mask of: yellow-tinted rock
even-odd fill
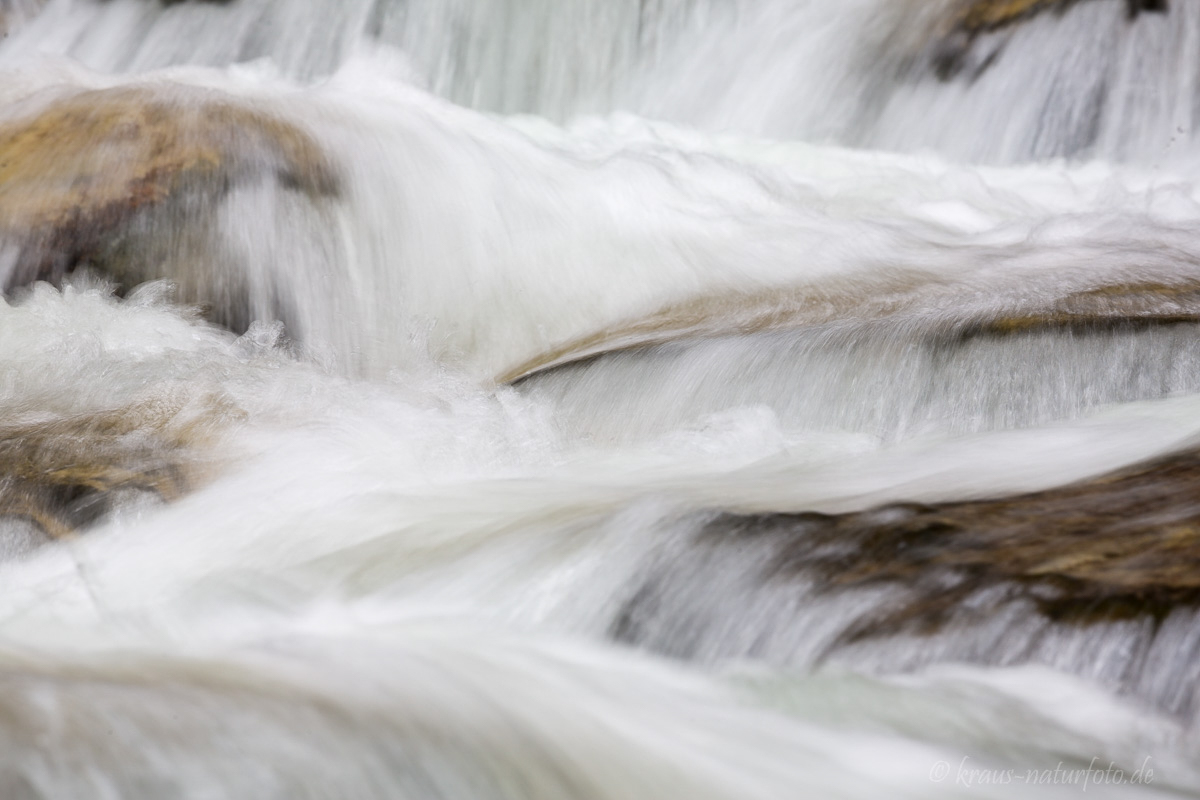
[[[1037,13],[1057,7],[1061,9],[1076,0],[971,0],[962,11],[959,24],[971,32],[1001,27]]]
[[[1042,12],[1054,10],[1060,12],[1082,0],[968,0],[960,10],[959,26],[971,32],[995,29],[1009,25]],[[1132,17],[1144,11],[1163,12],[1168,10],[1167,0],[1126,0],[1126,11]]]
[[[51,538],[61,538],[103,516],[115,493],[125,490],[150,493],[167,502],[175,500],[204,481],[214,461],[209,451],[219,424],[241,414],[225,400],[214,398],[202,403],[198,410],[182,403],[159,401],[101,413],[0,427],[0,517],[22,517],[33,521]]]
[[[213,91],[175,88],[170,93],[146,88],[126,88],[85,92],[58,100],[28,116],[0,124],[0,231],[24,244],[23,260],[5,288],[43,278],[56,279],[83,261],[97,258],[133,217],[183,197],[209,203],[240,182],[268,179],[313,197],[335,194],[338,182],[332,165],[312,136],[294,124]]]
[[[1001,28],[1045,11],[1063,11],[1083,0],[966,0],[959,11],[959,26],[972,32]],[[1162,12],[1168,10],[1168,2],[1164,0],[1126,0],[1126,10],[1131,18],[1144,11]]]
[[[933,36],[933,65],[940,78],[947,79],[959,74],[969,61],[967,55],[977,37],[985,33],[1006,28],[1048,12],[1060,14],[1077,4],[1089,0],[961,0],[950,6],[950,14],[938,31],[929,31]],[[1168,12],[1168,0],[1125,0],[1125,11],[1131,19],[1143,12]],[[976,68],[981,69],[991,64],[994,59],[986,56]]]

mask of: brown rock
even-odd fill
[[[129,247],[128,235],[177,239],[196,234],[196,209],[211,209],[221,197],[237,184],[267,180],[315,199],[336,194],[339,185],[334,168],[312,136],[297,125],[216,92],[175,87],[170,93],[146,88],[125,88],[84,92],[55,101],[29,115],[0,124],[0,235],[21,245],[19,261],[4,286],[5,291],[36,280],[56,281],[83,263],[90,264],[127,285],[158,276],[128,262],[130,254],[153,247]]]
[[[209,398],[196,409],[183,402],[153,402],[105,412],[0,427],[0,517],[16,517],[33,521],[49,538],[62,538],[104,517],[121,493],[148,493],[167,503],[203,483],[213,464],[209,449],[214,443],[216,421],[240,416],[240,412],[223,398]]]
[[[1061,10],[1077,0],[972,0],[961,10],[958,25],[971,32],[993,29],[1015,23],[1022,19],[1050,9]]]
[[[953,15],[940,33],[933,49],[933,66],[939,77],[945,80],[959,75],[970,60],[968,54],[976,38],[982,34],[1007,28],[1044,13],[1051,12],[1061,14],[1074,5],[1088,0],[962,0],[955,8]],[[1133,19],[1143,12],[1166,13],[1169,9],[1168,0],[1125,0],[1128,17]],[[994,61],[994,52],[974,68],[974,74],[986,68]]]
[[[1140,618],[1160,620],[1178,606],[1200,607],[1200,451],[1192,450],[1092,480],[1050,490],[1005,498],[933,505],[897,505],[845,515],[801,514],[750,516],[723,515],[707,527],[707,537],[785,537],[786,541],[772,570],[777,578],[796,572],[816,577],[823,591],[834,592],[876,585],[904,587],[907,600],[861,619],[844,633],[842,642],[900,632],[932,633],[947,624],[988,613],[978,598],[991,595],[1006,603],[1023,597],[1051,619],[1083,625],[1117,619]]]
[[[1062,12],[1072,5],[1083,0],[969,0],[960,11],[958,25],[962,28],[973,33],[1007,26],[1043,12],[1050,11]],[[1167,0],[1126,0],[1127,13],[1133,18],[1143,11],[1164,12],[1168,10]]]
[[[515,383],[538,374],[619,351],[649,349],[668,343],[716,337],[798,329],[850,321],[866,324],[887,319],[903,322],[909,329],[922,329],[929,341],[951,343],[976,337],[1012,336],[1058,330],[1083,335],[1135,330],[1186,323],[1200,323],[1200,281],[1181,279],[1174,282],[1107,282],[1090,289],[1053,294],[1050,288],[1039,299],[1017,298],[999,313],[963,311],[953,288],[898,279],[894,283],[878,282],[867,291],[827,291],[817,287],[792,290],[776,290],[755,295],[703,296],[565,343],[499,374],[498,383]]]
[[[1052,330],[1062,330],[1082,334],[1114,330],[1130,330],[1185,323],[1200,323],[1200,285],[1194,281],[1181,281],[1173,284],[1157,283],[1114,284],[1069,294],[1054,300],[1046,307],[968,322],[956,330],[963,339],[978,336],[1002,336]]]

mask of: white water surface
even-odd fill
[[[78,90],[135,85],[182,102],[214,96],[274,114],[307,130],[337,166],[341,193],[314,201],[267,182],[236,186],[210,214],[203,258],[165,262],[164,278],[246,286],[257,319],[243,336],[209,325],[158,282],[120,299],[94,274],[12,295],[0,309],[0,407],[13,423],[62,419],[117,409],[167,407],[204,430],[205,483],[175,504],[131,507],[85,535],[0,563],[0,796],[18,798],[1078,797],[1194,797],[1200,784],[1196,719],[1159,699],[1175,683],[1198,680],[1191,660],[1165,654],[1152,692],[1119,693],[1103,652],[1136,646],[1136,632],[1110,630],[1053,639],[1031,664],[975,640],[931,666],[914,656],[933,645],[903,641],[818,667],[808,654],[878,596],[829,601],[698,573],[674,597],[709,625],[693,660],[613,644],[612,621],[653,567],[691,564],[696,519],[715,511],[839,513],[891,502],[938,502],[1038,490],[1095,475],[1200,442],[1193,325],[1080,337],[1068,331],[977,341],[948,351],[929,336],[961,324],[1045,309],[1069,294],[1126,284],[1183,284],[1200,279],[1200,177],[1186,136],[1159,155],[1192,100],[1183,55],[1132,56],[1200,32],[1194,9],[1126,22],[1119,3],[1099,0],[1033,22],[977,82],[896,81],[898,48],[923,46],[895,8],[874,2],[267,2],[160,6],[141,0],[54,0],[19,7],[0,51],[0,117],[15,120]],[[1037,83],[1013,105],[1042,36],[1077,55],[1055,67],[1083,81],[1095,58],[1127,80],[1168,63],[1179,75],[1172,108],[1106,111],[1093,142],[1077,147],[1075,130],[1030,132],[1049,89]],[[496,377],[601,332],[618,335],[663,310],[698,308],[658,349],[614,355],[505,387]],[[765,604],[796,603],[783,654],[748,645]],[[1121,42],[1116,55],[1071,48],[1099,28]],[[796,314],[782,330],[746,330],[762,308]],[[0,269],[13,269],[23,240],[13,231],[0,240]],[[1186,619],[1167,642],[1195,645]]]

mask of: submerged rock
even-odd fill
[[[957,5],[952,19],[935,49],[934,65],[939,76],[946,80],[959,74],[971,60],[967,55],[974,40],[982,34],[1004,29],[1045,13],[1063,13],[1071,7],[1086,0],[965,0]],[[1143,12],[1164,13],[1168,11],[1168,0],[1125,0],[1126,13],[1130,19],[1135,19]],[[978,63],[972,72],[976,73],[990,65],[995,57],[994,53]]]
[[[701,520],[687,548],[648,573],[614,619],[612,637],[681,658],[758,658],[805,665],[847,657],[858,666],[873,664],[888,672],[944,661],[1001,664],[1041,663],[1091,677],[1187,717],[1200,714],[1200,479],[1200,450],[1193,449],[1097,478],[1054,489],[1002,498],[938,504],[897,504],[855,513],[721,514]]]
[[[972,0],[960,12],[959,26],[969,31],[976,31],[1004,26],[1040,12],[1054,8],[1061,10],[1077,0]]]
[[[1174,284],[1154,283],[1114,284],[1066,295],[1051,302],[1048,307],[976,320],[959,327],[956,333],[965,338],[981,335],[1000,336],[1050,330],[1064,330],[1083,334],[1117,329],[1146,328],[1166,325],[1200,323],[1200,285],[1193,281],[1182,281]]]
[[[0,537],[23,537],[20,522],[31,523],[49,539],[64,538],[105,518],[120,507],[175,500],[202,483],[212,463],[205,450],[213,442],[208,420],[238,412],[218,397],[208,402],[199,414],[181,404],[160,401],[107,412],[0,427]],[[14,548],[0,541],[0,554]]]
[[[223,197],[238,186],[269,182],[281,190],[318,200],[338,193],[338,181],[333,166],[314,138],[298,125],[214,91],[174,87],[171,92],[142,88],[123,88],[85,92],[58,99],[32,113],[0,124],[0,242],[16,243],[17,255],[3,282],[5,292],[41,279],[57,283],[69,272],[86,265],[106,274],[124,289],[156,277],[173,277],[183,286],[183,301],[213,303],[219,321],[237,327],[246,325],[244,309],[237,308],[241,286],[207,287],[202,279],[189,282],[185,269],[171,275],[171,263],[198,259],[207,246],[207,221]]]
[[[966,613],[978,614],[982,606],[967,607],[963,601],[1000,586],[1006,601],[1018,595],[1028,598],[1043,615],[1082,625],[1134,617],[1165,618],[1177,605],[1200,607],[1200,451],[1189,451],[1113,474],[1061,488],[1006,498],[934,505],[902,505],[838,516],[806,514],[718,521],[711,530],[716,535],[761,535],[773,531],[791,538],[776,566],[779,574],[798,570],[817,574],[825,591],[893,582],[911,591],[908,601],[865,618],[846,632],[846,638],[893,634],[900,630],[930,631]]]
[[[1042,12],[1051,11],[1061,12],[1070,6],[1084,0],[970,0],[960,12],[959,26],[971,32],[994,29],[1012,24]],[[1144,11],[1163,12],[1168,9],[1168,0],[1125,0],[1127,12],[1131,18]]]
[[[497,383],[514,383],[561,368],[624,351],[648,351],[657,347],[708,338],[749,335],[851,323],[867,326],[878,323],[896,324],[934,346],[955,346],[978,336],[997,337],[1060,331],[1082,334],[1103,334],[1189,323],[1200,323],[1200,281],[1182,278],[1173,281],[1107,282],[1085,290],[1073,291],[1048,286],[1032,296],[996,297],[996,308],[972,307],[953,286],[921,285],[918,292],[912,285],[879,283],[866,293],[823,291],[818,287],[756,294],[700,297],[688,303],[671,306],[653,314],[589,334],[541,354],[498,375]]]

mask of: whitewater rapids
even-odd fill
[[[768,556],[751,548],[709,560],[695,534],[715,513],[847,512],[891,502],[948,502],[1059,487],[1200,442],[1200,346],[1195,323],[1084,336],[1060,329],[1007,338],[954,338],[966,330],[1111,287],[1200,282],[1200,160],[1189,136],[1195,86],[1172,76],[1170,102],[1131,113],[1130,74],[1172,70],[1200,32],[1197,7],[1131,23],[1107,0],[1035,20],[976,83],[881,79],[917,36],[900,3],[842,2],[320,2],[237,0],[229,4],[54,0],[13,3],[0,55],[0,122],[85,90],[134,86],[184,102],[213,92],[304,127],[331,157],[345,186],[337,198],[302,199],[266,182],[236,187],[206,216],[204,257],[163,264],[163,278],[244,289],[254,319],[243,333],[216,327],[159,280],[119,297],[101,274],[16,291],[0,307],[0,405],[10,420],[66,419],[101,411],[169,405],[205,421],[209,481],[176,503],[130,499],[97,528],[46,548],[28,549],[22,524],[6,521],[0,596],[0,798],[568,798],[1001,797],[1195,797],[1200,781],[1197,715],[1178,687],[1200,681],[1196,614],[1180,612],[1146,651],[1132,626],[1049,633],[1018,613],[937,647],[910,636],[828,658],[825,646],[861,608],[890,602],[885,592],[823,598],[808,586],[751,586],[740,567]],[[1055,68],[1080,77],[1103,57],[1117,64],[1104,90],[1126,101],[1092,109],[1089,138],[1067,117],[1032,134],[1036,109],[1064,86],[1027,66],[1044,41],[1069,42],[1099,30],[1121,46]],[[669,566],[663,623],[635,643],[614,641],[614,624],[648,579]],[[14,271],[21,242],[0,238],[0,271]],[[1137,686],[1121,682],[1132,651],[1150,666]]]

